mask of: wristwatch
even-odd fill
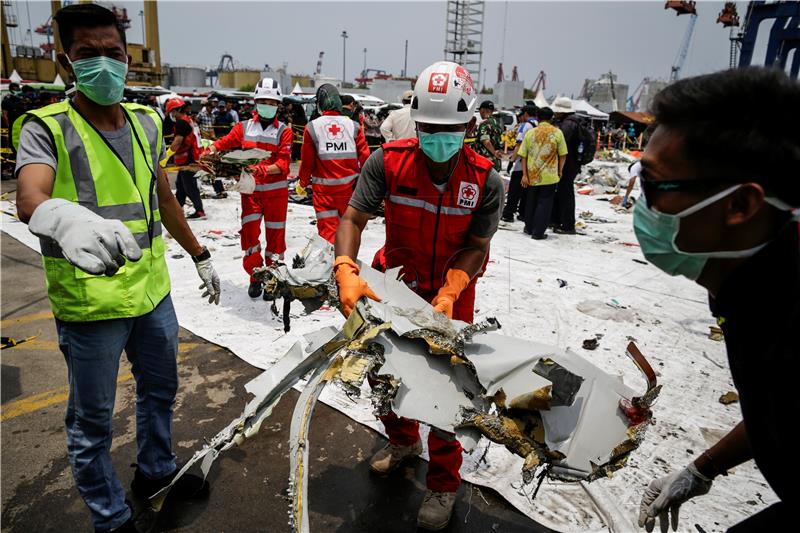
[[[211,255],[209,250],[204,246],[202,251],[199,255],[195,256],[191,256],[194,263],[198,263],[205,260],[210,259]]]

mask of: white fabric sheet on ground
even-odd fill
[[[632,454],[627,466],[607,480],[574,484],[545,481],[534,503],[529,500],[533,486],[521,486],[521,460],[493,443],[481,464],[476,464],[486,447],[485,440],[463,461],[462,472],[465,480],[495,489],[521,511],[542,524],[561,531],[634,531],[641,493],[652,478],[684,465],[741,420],[738,404],[724,406],[718,402],[719,395],[733,389],[723,343],[707,339],[708,327],[714,325],[704,291],[684,278],[671,278],[652,266],[634,262],[642,259],[632,231],[630,214],[618,214],[597,197],[576,196],[577,213],[588,210],[610,223],[589,223],[584,236],[551,235],[546,241],[534,241],[522,234],[520,222],[501,228],[493,239],[488,270],[477,285],[476,319],[494,315],[503,326],[502,333],[576,351],[610,374],[621,376],[629,387],[644,391],[644,380],[624,352],[631,336],[659,374],[663,389],[654,408],[655,422],[641,447]],[[241,266],[242,251],[239,244],[240,208],[238,195],[233,192],[228,199],[205,201],[207,219],[189,222],[202,243],[208,246],[222,282],[222,295],[219,307],[203,302],[194,263],[173,239],[167,239],[167,258],[172,280],[172,295],[180,325],[201,337],[225,347],[255,367],[267,368],[301,336],[327,326],[341,327],[343,319],[337,310],[324,308],[304,317],[300,302],[292,302],[292,330],[284,334],[282,320],[272,317],[266,302],[247,297],[248,278]],[[697,523],[706,531],[721,531],[777,500],[752,462],[717,480],[710,494],[686,503],[681,510],[681,530],[694,532]],[[313,207],[290,204],[287,225],[287,261],[302,248],[315,231]],[[326,387],[320,400],[363,424],[381,431],[368,400],[350,400],[335,386]],[[360,259],[368,263],[384,240],[383,218],[370,221],[363,236]],[[38,241],[23,224],[4,214],[1,230],[38,251]],[[597,350],[590,352],[581,349],[582,340],[602,334]],[[209,436],[216,434],[228,420],[208,422]],[[9,202],[2,202],[4,212],[15,209]],[[568,282],[562,289],[557,279]]]

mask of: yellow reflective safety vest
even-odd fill
[[[135,104],[121,104],[131,131],[134,177],[98,131],[67,100],[28,113],[30,119],[39,121],[50,133],[57,151],[58,160],[52,198],[62,198],[79,204],[104,218],[121,220],[132,232],[143,253],[139,262],[127,261],[114,276],[88,274],[70,264],[63,256],[57,243],[51,239],[40,239],[49,299],[55,318],[70,322],[84,322],[108,319],[137,317],[152,311],[170,292],[169,274],[164,257],[165,250],[156,191],[156,172],[162,141],[161,119],[151,108]]]

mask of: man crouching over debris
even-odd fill
[[[665,272],[690,278],[709,291],[713,311],[724,333],[733,380],[740,396],[743,421],[717,443],[682,470],[650,482],[640,506],[639,525],[652,532],[658,516],[662,532],[667,530],[670,513],[673,530],[677,530],[679,506],[690,498],[708,493],[715,477],[752,458],[781,501],[732,527],[729,531],[788,531],[800,502],[800,470],[794,433],[800,405],[797,392],[800,358],[796,337],[800,314],[800,129],[796,128],[800,99],[800,86],[779,69],[751,68],[733,70],[682,80],[664,89],[655,99],[653,108],[657,126],[640,164],[631,169],[640,179],[642,198],[635,206],[633,226],[646,259]],[[793,110],[793,128],[784,128],[785,116],[751,108],[746,113],[730,113],[746,101],[770,101],[779,109]]]
[[[361,296],[378,299],[360,275],[356,260],[363,230],[372,213],[385,198],[386,242],[374,259],[373,266],[381,270],[402,266],[403,280],[416,292],[449,317],[467,322],[473,319],[476,281],[486,263],[490,240],[497,228],[502,207],[504,191],[500,177],[492,168],[492,163],[463,144],[467,124],[472,119],[476,96],[472,80],[466,69],[452,62],[436,62],[421,73],[415,86],[410,113],[417,126],[417,138],[400,140],[386,144],[368,159],[336,234],[334,268],[343,312],[348,316]],[[443,529],[449,521],[460,482],[461,445],[452,435],[432,428],[428,441],[430,460],[426,481],[428,490],[418,516],[419,526],[431,530]],[[404,459],[418,455],[422,452],[417,422],[391,414],[382,418],[390,443],[372,458],[370,468],[374,473],[387,474],[396,469]]]

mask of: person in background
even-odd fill
[[[217,109],[217,114],[215,120],[215,129],[217,137],[220,138],[230,133],[233,126],[235,124],[233,114],[227,110],[227,106],[225,102],[219,102]]]
[[[579,145],[582,141],[580,120],[574,113],[571,100],[567,97],[558,97],[553,103],[553,110],[555,114],[555,122],[562,131],[568,150],[561,177],[556,188],[551,218],[553,233],[575,235],[575,195],[574,180],[580,172],[581,166]]]
[[[732,379],[739,396],[742,419],[730,432],[688,464],[650,482],[640,503],[639,526],[652,532],[658,519],[661,531],[678,528],[680,507],[688,500],[710,492],[715,478],[752,459],[779,500],[727,530],[732,533],[793,531],[797,526],[796,514],[800,501],[800,464],[797,460],[796,420],[800,407],[797,385],[800,363],[797,338],[800,310],[800,128],[786,128],[787,113],[766,113],[758,106],[741,106],[742,102],[768,102],[796,117],[800,106],[800,85],[778,68],[747,67],[678,80],[658,93],[652,104],[655,128],[640,163],[631,169],[639,178],[642,195],[634,207],[633,228],[645,259],[667,274],[684,276],[709,291],[712,314],[723,331]],[[698,394],[697,422],[704,417]]]
[[[340,94],[339,96],[341,103],[341,114],[355,120],[353,117],[353,113],[355,109],[356,103],[355,99],[353,96],[346,94]]]
[[[59,63],[77,83],[72,98],[28,113],[20,137],[16,174],[18,179],[17,215],[40,240],[47,289],[69,382],[65,421],[68,457],[74,482],[88,508],[96,532],[137,533],[134,517],[112,460],[114,407],[118,390],[120,358],[123,350],[131,364],[136,386],[136,462],[130,491],[143,501],[171,483],[179,469],[173,449],[173,417],[179,381],[177,362],[179,327],[171,297],[162,226],[192,258],[210,303],[219,303],[220,283],[207,249],[198,243],[171,191],[166,175],[157,164],[163,149],[160,117],[150,108],[136,104],[121,104],[130,57],[126,52],[125,31],[112,11],[94,4],[76,3],[60,9],[53,18],[64,51],[56,56]],[[208,482],[191,474],[176,481],[166,501],[199,498],[208,492]],[[64,531],[77,527],[64,515],[58,514]]]
[[[342,114],[350,118],[361,126],[363,125],[362,107],[355,99],[353,96],[345,94],[340,96],[342,104]]]
[[[279,84],[273,78],[263,78],[257,83],[253,93],[256,110],[250,119],[236,124],[228,135],[219,139],[209,148],[209,152],[256,148],[269,152],[269,157],[248,168],[255,180],[255,190],[251,193],[241,193],[241,220],[240,241],[243,252],[242,265],[249,276],[248,295],[252,298],[265,297],[262,283],[252,275],[254,270],[282,258],[286,248],[286,223],[288,204],[288,175],[290,166],[293,135],[290,128],[278,120],[279,109],[283,99]],[[263,223],[266,247],[262,254],[261,227]]]
[[[372,152],[378,148],[384,142],[382,137],[380,128],[381,126],[381,122],[374,110],[370,110],[363,113],[364,120],[363,124],[365,132],[366,139],[370,152]]]
[[[357,181],[361,168],[370,154],[363,130],[358,121],[348,118],[343,109],[338,91],[332,84],[322,84],[316,94],[317,105],[321,116],[308,123],[304,133],[299,174],[299,181],[296,187],[296,193],[301,196],[307,195],[305,189],[310,183],[313,187],[312,199],[317,221],[317,229],[320,236],[332,243],[341,217],[345,212]]]
[[[409,138],[416,138],[416,125],[410,116],[410,107],[413,94],[413,90],[406,90],[402,96],[402,100],[403,108],[390,112],[388,116],[383,122],[380,127],[380,131],[386,142],[391,142],[398,139]]]
[[[195,174],[198,170],[195,166],[200,156],[200,144],[198,136],[199,130],[188,114],[191,105],[178,96],[167,101],[166,108],[167,114],[175,125],[174,129],[175,133],[172,143],[166,152],[166,157],[161,160],[161,168],[165,167],[172,157],[174,164],[182,168],[178,171],[176,183],[176,197],[180,206],[184,207],[187,196],[191,202],[195,211],[186,219],[205,219],[205,214],[198,184]]]
[[[234,125],[240,122],[240,118],[237,110],[235,105],[233,101],[227,101],[225,106],[225,110],[230,116],[231,124]]]
[[[215,119],[214,112],[214,103],[210,100],[204,100],[200,111],[197,116],[197,121],[200,132],[203,139],[212,140],[216,139],[214,124]],[[209,198],[214,199],[223,199],[228,197],[227,192],[225,192],[224,184],[221,179],[215,179],[213,183],[214,195]]]
[[[547,238],[546,231],[551,215],[553,200],[556,188],[562,173],[568,151],[562,131],[552,124],[554,113],[550,107],[539,108],[537,113],[538,125],[527,133],[518,154],[521,158],[523,173],[521,184],[527,191],[525,222],[524,232],[537,241]]]
[[[501,150],[503,129],[498,123],[493,115],[495,108],[493,102],[486,100],[480,104],[479,113],[483,121],[478,125],[477,134],[476,151],[481,155],[492,161],[495,170],[500,171],[502,154]]]
[[[213,140],[216,138],[214,130],[214,125],[213,106],[212,102],[208,100],[204,100],[202,103],[202,107],[197,116],[197,122],[202,138]]]
[[[510,176],[507,198],[502,216],[503,221],[509,223],[514,221],[515,211],[518,220],[524,220],[527,191],[522,188],[521,180],[523,174],[521,160],[518,155],[518,153],[527,132],[537,125],[535,118],[537,109],[535,105],[531,104],[523,107],[518,119],[518,125],[516,139],[516,144],[509,162]]]

